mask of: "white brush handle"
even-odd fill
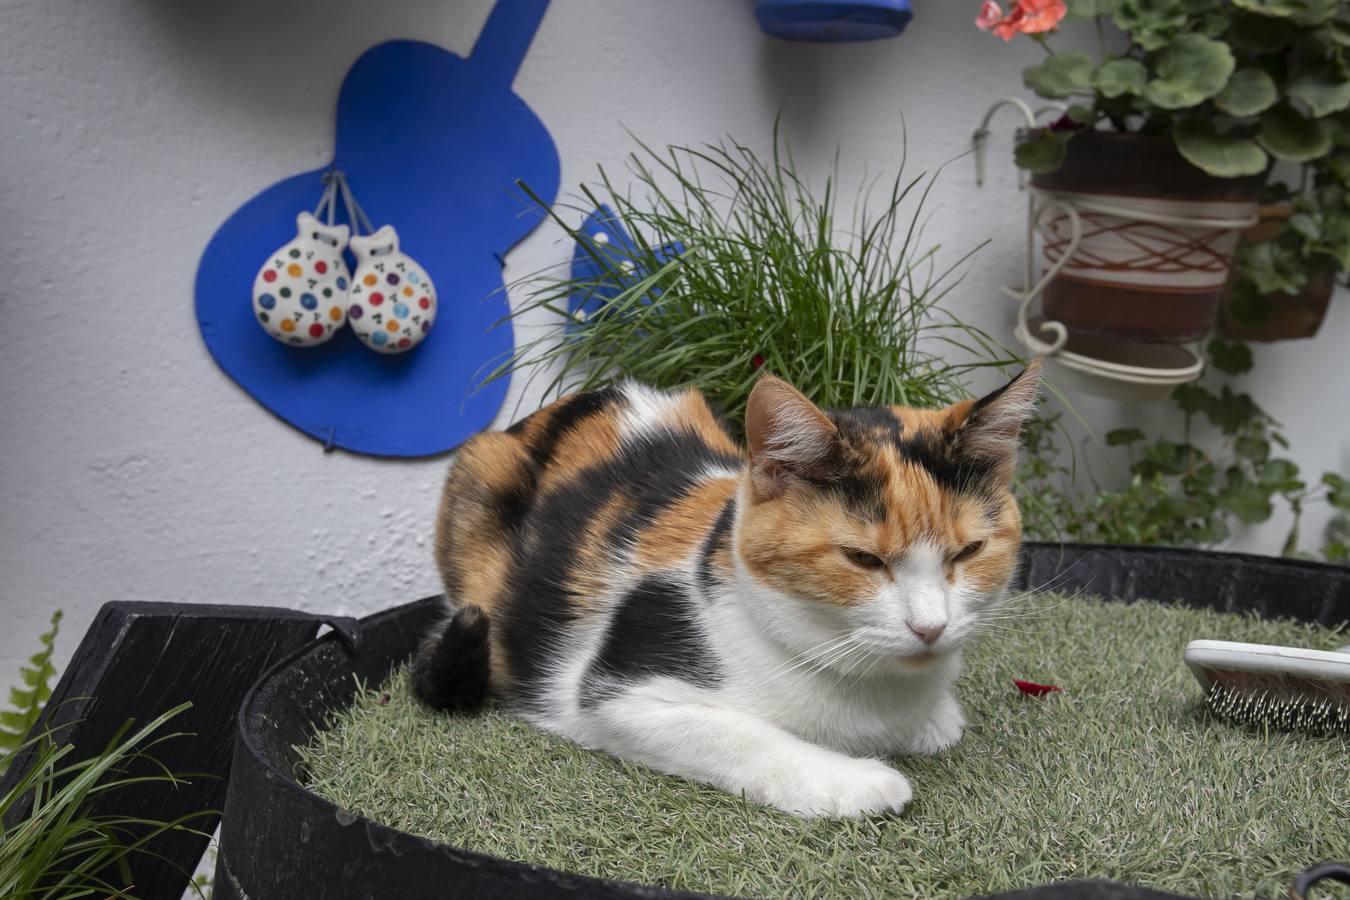
[[[1206,670],[1231,671],[1271,675],[1283,675],[1307,678],[1336,683],[1350,683],[1350,647],[1335,651],[1321,651],[1282,646],[1210,640],[1194,640],[1187,645],[1183,659],[1206,692],[1212,684]]]

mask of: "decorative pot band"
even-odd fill
[[[1106,286],[1123,287],[1138,291],[1181,292],[1209,292],[1221,289],[1226,282],[1232,255],[1242,230],[1255,224],[1255,201],[1191,201],[1055,191],[1033,188],[1033,193],[1072,202],[1083,220],[1081,241],[1058,277]],[[1051,206],[1038,220],[1038,230],[1043,240],[1042,254],[1050,265],[1060,260],[1071,242],[1068,214]]]
[[[1200,339],[1212,328],[1239,232],[1257,220],[1253,200],[1186,200],[1117,196],[1100,193],[1056,191],[1032,187],[1033,223],[1043,242],[1043,255],[1053,276],[1045,280],[1043,305],[1048,317],[1080,333],[1177,343]]]

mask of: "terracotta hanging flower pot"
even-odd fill
[[[1225,300],[1222,330],[1225,336],[1234,340],[1269,342],[1310,338],[1317,334],[1328,310],[1335,286],[1336,270],[1330,266],[1309,272],[1306,283],[1297,293],[1274,292],[1261,295],[1265,312],[1248,322],[1235,316],[1230,298]]]
[[[1225,337],[1236,340],[1266,342],[1310,338],[1317,334],[1326,315],[1336,284],[1337,268],[1328,262],[1310,269],[1302,286],[1297,292],[1275,291],[1256,293],[1254,288],[1241,284],[1241,263],[1236,266],[1226,288],[1222,308],[1221,330]],[[1296,211],[1292,202],[1260,207],[1258,214],[1261,220],[1243,235],[1242,243],[1249,246],[1277,240],[1285,223]],[[1255,298],[1241,298],[1243,290],[1255,293]]]
[[[1213,327],[1241,230],[1251,222],[1266,173],[1234,179],[1208,175],[1182,158],[1170,137],[1088,130],[1069,141],[1063,164],[1054,172],[1034,175],[1030,183],[1048,199],[1071,201],[1080,211],[1083,235],[1076,252],[1043,293],[1045,315],[1078,333],[1161,342],[1182,342],[1199,339]],[[1071,218],[1063,209],[1050,208],[1038,220],[1046,264],[1054,264],[1067,250],[1071,241]]]

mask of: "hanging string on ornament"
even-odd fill
[[[355,233],[350,240],[350,247],[356,261],[347,302],[346,316],[354,332],[366,346],[381,353],[394,354],[408,351],[419,345],[430,331],[435,318],[437,300],[434,284],[423,267],[400,250],[398,234],[393,226],[386,224],[376,230],[355,198],[344,176],[334,174]]]
[[[351,279],[342,255],[350,234],[349,226],[334,224],[339,183],[343,181],[335,171],[324,175],[325,190],[314,213],[300,212],[296,218],[297,233],[295,238],[272,253],[255,276],[252,295],[254,317],[269,336],[290,346],[309,347],[320,345],[331,339],[346,322],[346,298]]]

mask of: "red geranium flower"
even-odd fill
[[[1008,14],[1004,15],[1000,6],[995,0],[985,0],[975,24],[982,30],[990,31],[1007,42],[1018,34],[1037,34],[1053,30],[1068,12],[1064,0],[1015,0]]]

